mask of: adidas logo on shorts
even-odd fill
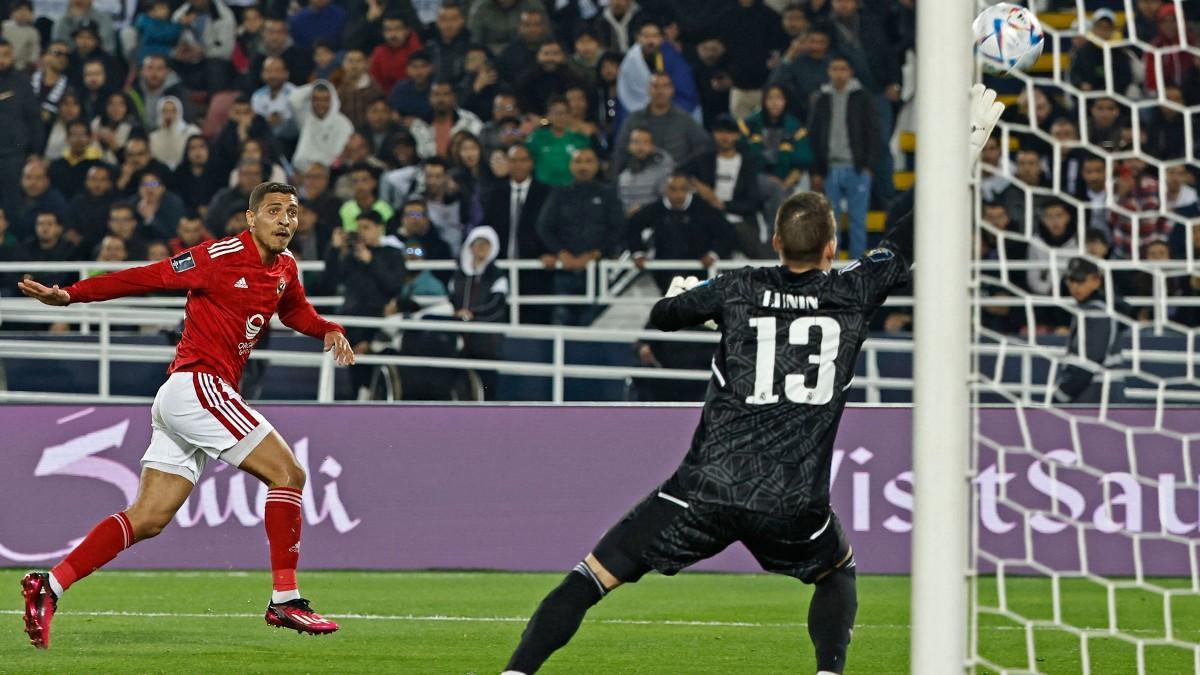
[[[235,282],[234,287],[237,288],[247,289],[248,285],[244,277],[241,277]]]

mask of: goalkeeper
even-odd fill
[[[670,575],[718,553],[737,540],[743,543],[764,569],[814,585],[807,626],[820,673],[843,673],[857,606],[854,553],[829,502],[830,465],[834,441],[859,351],[867,335],[870,317],[894,288],[907,282],[914,252],[911,215],[901,219],[880,247],[834,273],[830,267],[836,253],[835,220],[828,200],[810,191],[789,197],[778,210],[772,244],[782,263],[770,268],[746,268],[705,281],[676,279],[666,297],[654,305],[650,319],[659,330],[672,331],[714,322],[721,332],[702,415],[688,453],[675,473],[627,513],[538,606],[507,666],[507,674],[532,674],[575,634],[587,610],[620,585],[635,582],[651,570]],[[976,155],[1003,111],[993,92],[978,85],[972,92],[972,145]]]

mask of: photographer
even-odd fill
[[[339,228],[334,230],[330,247],[325,256],[325,268],[319,285],[323,294],[331,295],[341,291],[344,300],[339,313],[344,315],[382,317],[386,305],[402,292],[405,281],[405,263],[403,250],[383,245],[384,227],[382,218],[375,210],[365,210],[356,219],[357,231],[348,233]],[[356,354],[368,353],[376,328],[347,327],[346,335]],[[369,382],[371,366],[356,366],[350,370],[356,391]]]

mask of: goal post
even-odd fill
[[[974,69],[970,29],[975,3],[958,0],[922,1],[917,15],[916,166],[920,183],[915,196],[915,296],[914,319],[913,495],[911,673],[923,675],[961,675],[967,662],[968,593],[967,574],[970,498],[968,468],[970,440],[970,395],[968,383],[971,335],[969,284],[971,217],[969,186],[969,89]]]

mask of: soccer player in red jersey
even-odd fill
[[[294,257],[286,249],[298,226],[298,195],[295,187],[281,183],[262,183],[252,191],[246,216],[249,228],[240,235],[194,246],[167,260],[84,280],[62,289],[27,280],[18,285],[24,294],[52,306],[98,301],[168,289],[188,289],[184,331],[166,381],[159,390],[152,407],[152,439],[143,459],[138,496],[126,510],[102,519],[70,554],[48,572],[31,572],[21,581],[25,600],[25,628],[34,647],[48,648],[50,623],[62,593],[74,583],[111,561],[125,548],[160,533],[188,497],[209,459],[219,459],[256,477],[268,486],[264,518],[272,566],[273,592],[264,617],[269,625],[315,634],[336,632],[338,625],[314,612],[298,590],[296,575],[302,519],[302,492],[306,477],[286,442],[267,420],[240,397],[237,388],[242,370],[262,330],[276,310],[283,324],[322,341],[340,365],[354,364],[354,354],[341,326],[320,317],[305,296]]]

